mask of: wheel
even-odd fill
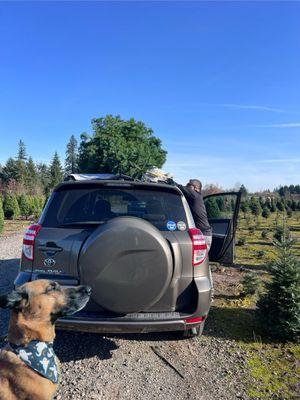
[[[182,336],[184,338],[191,338],[199,336],[199,337],[202,335],[204,327],[205,322],[202,322],[201,324],[183,331]]]

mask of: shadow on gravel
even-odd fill
[[[14,280],[16,277],[18,273],[19,267],[19,260],[20,259],[17,258],[13,259],[9,259],[1,260],[0,258],[0,294],[1,294],[5,293],[11,289],[12,289]]]
[[[19,259],[14,259],[0,260],[0,295],[5,294],[9,292],[13,289],[13,282],[17,275],[19,267]],[[9,311],[5,309],[0,309],[0,337],[6,335],[8,327]]]
[[[137,333],[113,334],[105,335],[114,338],[119,338],[130,341],[135,341],[154,342],[165,341],[163,342],[172,341],[177,341],[183,338],[181,331],[177,332],[168,332],[146,333]]]
[[[97,356],[102,360],[112,358],[112,352],[118,348],[118,347],[114,341],[106,337],[101,336],[100,334],[57,331],[54,346],[55,351],[61,362],[65,362],[88,359]]]

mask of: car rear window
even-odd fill
[[[141,218],[148,221],[162,231],[183,230],[187,230],[187,223],[185,211],[180,194],[162,191],[152,191],[141,189],[115,189],[103,188],[87,189],[78,188],[70,190],[61,190],[54,193],[42,218],[42,225],[46,227],[53,227],[74,226],[78,225],[104,223],[110,219],[121,216],[132,216]]]

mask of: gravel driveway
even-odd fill
[[[222,339],[212,317],[207,320],[203,337],[187,340],[180,340],[173,334],[148,334],[124,335],[120,336],[65,332],[57,332],[55,344],[55,350],[62,364],[62,383],[56,398],[61,400],[76,399],[126,399],[139,400],[162,399],[166,400],[177,399],[217,400],[222,399],[248,399],[245,388],[245,382],[248,376],[244,371],[245,363],[243,353],[234,341]],[[0,294],[9,290],[17,273],[22,237],[21,233],[5,238],[0,236]],[[0,309],[0,336],[6,334],[8,313]],[[179,374],[167,364],[152,350],[154,346],[183,376]]]

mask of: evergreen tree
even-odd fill
[[[297,209],[297,203],[294,199],[291,204],[291,209],[294,211],[298,210]]]
[[[78,156],[77,141],[74,135],[72,135],[67,145],[66,155],[65,164],[65,172],[66,174],[77,173],[78,171]]]
[[[265,201],[263,197],[261,195],[259,198],[259,203],[261,208],[263,209],[265,205]]]
[[[18,172],[18,168],[17,161],[10,157],[6,162],[2,169],[1,175],[1,179],[3,182],[3,183],[7,185],[11,180],[17,181],[17,180],[19,176]]]
[[[285,205],[283,201],[284,200],[279,199],[276,204],[277,209],[282,212],[283,211],[285,210]]]
[[[276,204],[274,199],[272,199],[271,202],[270,211],[272,212],[276,212],[277,208],[276,209]]]
[[[21,139],[18,144],[18,150],[17,159],[21,161],[25,161],[24,162],[27,160],[26,148],[25,144]]]
[[[20,211],[20,215],[26,218],[27,219],[31,214],[31,210],[29,198],[25,194],[21,194],[18,198],[18,202]]]
[[[262,217],[267,219],[267,217],[268,219],[270,215],[270,211],[269,208],[265,206],[262,212]]]
[[[240,188],[240,192],[242,193],[242,197],[245,198],[247,196],[248,192],[248,191],[244,185],[242,184]]]
[[[300,262],[296,259],[292,249],[293,241],[284,234],[281,241],[276,241],[277,256],[271,267],[272,281],[266,284],[266,293],[262,296],[258,302],[258,315],[264,328],[271,334],[277,337],[287,340],[296,340],[300,338]]]
[[[0,234],[3,230],[4,226],[4,217],[3,204],[1,196],[0,197]]]
[[[219,218],[220,216],[220,211],[218,205],[215,198],[211,197],[213,198],[209,198],[205,201],[205,205],[207,213],[208,218]]]
[[[47,197],[49,196],[50,192],[50,173],[49,169],[47,165],[43,163],[39,163],[38,165],[37,163],[37,170],[39,185],[41,186],[43,194]]]
[[[16,196],[16,195],[11,193],[7,193],[4,200],[4,208],[3,206],[5,217],[9,219],[15,219],[20,216],[20,211]]]
[[[259,201],[254,197],[252,196],[250,200],[249,206],[251,211],[253,215],[259,216],[261,213],[261,209]]]
[[[18,150],[16,162],[17,168],[17,176],[16,181],[19,182],[25,183],[26,181],[26,162],[27,158],[26,149],[24,142],[21,140],[20,139],[18,146]]]
[[[28,161],[26,164],[26,174],[25,181],[27,192],[30,194],[35,194],[37,190],[38,182],[38,176],[36,167],[33,161],[32,157],[29,157]]]
[[[55,152],[55,153],[50,166],[50,188],[52,189],[63,180],[63,171],[61,163],[57,152]]]
[[[246,218],[247,211],[248,213],[250,209],[249,207],[249,204],[247,199],[245,199],[245,200],[241,202],[241,210],[244,214],[244,218]]]
[[[93,119],[92,124],[94,133],[91,137],[86,134],[81,134],[81,141],[79,151],[79,166],[80,172],[91,173],[99,172],[102,173],[123,173],[137,178],[147,171],[151,166],[162,167],[166,159],[166,151],[161,148],[161,140],[153,135],[153,131],[140,121],[136,121],[132,118],[128,120],[123,120],[118,116],[107,115],[103,118]]]

